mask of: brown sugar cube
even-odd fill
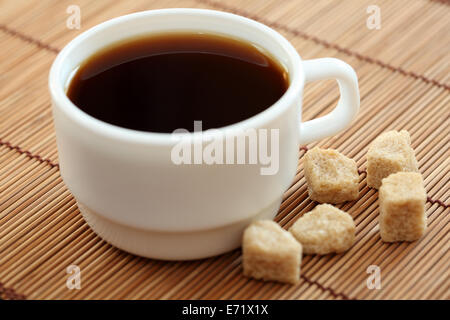
[[[379,190],[379,205],[380,211],[379,222],[380,232],[382,240],[387,242],[404,241],[413,241],[419,239],[424,233],[426,229],[427,220],[425,212],[426,195],[421,174],[413,172],[398,172],[382,180],[382,184]]]
[[[280,281],[294,284],[299,281],[302,250],[301,244],[297,242],[291,234],[283,229],[275,222],[268,220],[262,220],[252,223],[245,231],[243,237],[243,265],[244,275],[258,279]]]
[[[359,192],[359,177],[356,162],[333,149],[321,149],[316,147],[307,152],[304,159],[304,173],[308,188],[308,194],[311,199],[321,203],[340,203],[357,199]]]
[[[405,130],[401,131],[391,131],[383,133],[374,140],[369,147],[367,155],[367,186],[379,189],[382,179],[388,177],[390,174],[398,172],[418,172],[418,167],[414,151],[411,146],[410,134]]]
[[[355,238],[355,224],[351,216],[345,212],[328,204],[317,205],[312,211],[305,214],[295,222],[289,230],[302,245],[303,250],[305,254],[319,254],[338,253],[346,251],[353,245]]]

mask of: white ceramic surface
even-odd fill
[[[357,114],[359,107],[359,94],[356,74],[350,66],[339,60],[331,58],[303,61],[290,43],[273,29],[250,19],[224,12],[198,9],[164,9],[135,13],[107,21],[85,32],[70,42],[58,55],[51,69],[49,79],[61,174],[65,183],[75,197],[86,220],[99,235],[117,247],[142,256],[163,259],[196,259],[223,253],[239,246],[243,228],[253,219],[272,218],[276,215],[283,193],[290,185],[296,172],[299,146],[334,134],[346,128]],[[290,79],[289,89],[274,105],[251,118],[227,127],[229,134],[250,128],[259,129],[279,129],[279,172],[274,175],[260,175],[260,165],[175,165],[171,160],[171,150],[177,141],[169,134],[141,132],[114,126],[91,117],[72,104],[64,92],[71,76],[81,62],[106,45],[133,36],[179,30],[184,30],[224,34],[251,42],[267,50],[287,68]],[[337,79],[342,97],[337,106],[328,116],[301,123],[302,94],[305,82],[330,78]],[[193,140],[201,138],[199,134],[191,133]]]

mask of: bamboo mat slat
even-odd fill
[[[386,299],[449,299],[450,235],[449,213],[450,183],[449,121],[450,89],[450,3],[446,1],[414,0],[381,0],[376,3],[381,9],[381,30],[370,30],[366,27],[367,9],[373,0],[328,1],[288,0],[284,1],[234,0],[122,0],[76,1],[82,10],[81,30],[67,30],[66,25],[68,1],[0,1],[0,45],[3,49],[0,61],[0,298],[55,299]],[[58,160],[47,85],[48,70],[58,51],[76,35],[105,20],[136,11],[168,7],[209,8],[237,13],[267,24],[282,33],[297,49],[304,59],[329,56],[341,59],[352,65],[358,74],[361,94],[361,110],[357,120],[349,129],[335,136],[310,145],[335,148],[356,160],[360,173],[360,199],[337,206],[351,214],[357,224],[356,243],[347,253],[326,256],[304,255],[302,263],[302,279],[297,286],[251,280],[242,276],[240,249],[214,258],[186,262],[166,262],[133,256],[109,245],[95,235],[83,220],[74,200],[59,176]],[[378,208],[377,191],[366,187],[365,172],[367,147],[376,136],[389,129],[406,129],[410,132],[429,199],[427,203],[428,228],[425,236],[417,242],[388,244],[381,241],[378,230]],[[317,204],[308,199],[303,170],[302,159],[306,148],[299,149],[299,164],[296,177],[285,194],[276,221],[286,229]],[[325,81],[306,85],[303,118],[307,120],[326,114],[332,110],[339,97],[335,82]],[[82,290],[68,290],[66,267],[74,263],[82,269]],[[381,269],[382,290],[369,290],[366,285],[368,265],[378,265]]]

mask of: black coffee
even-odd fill
[[[221,127],[247,119],[269,107],[285,93],[289,84],[288,75],[285,69],[271,57],[252,44],[212,34],[186,33],[171,33],[131,39],[112,45],[95,54],[81,65],[70,83],[67,94],[71,101],[83,111],[96,118],[121,127],[144,131],[169,133],[180,127],[192,131],[194,120],[201,121],[203,130]]]

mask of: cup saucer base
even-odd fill
[[[118,248],[133,254],[149,258],[164,260],[192,260],[210,257],[230,251],[240,247],[244,229],[254,220],[267,219],[273,219],[277,213],[281,203],[281,198],[264,209],[255,214],[251,218],[217,228],[207,229],[188,232],[166,232],[138,229],[114,222],[108,219],[106,219],[83,204],[78,201],[78,206],[86,222],[93,230],[96,234],[109,243]]]

